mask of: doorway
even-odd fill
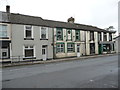
[[[95,54],[95,43],[90,43],[90,54]]]
[[[47,45],[43,45],[42,48],[42,58],[44,61],[47,60]]]
[[[80,44],[77,44],[77,57],[80,57]]]

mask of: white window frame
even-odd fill
[[[34,38],[33,35],[33,26],[31,25],[24,25],[24,38]],[[26,26],[31,26],[31,37],[26,37]]]
[[[64,52],[65,47],[64,44],[56,44],[56,49],[56,53],[64,53]],[[60,49],[60,52],[57,52],[57,49]],[[60,45],[60,46],[59,48],[57,45]],[[64,46],[62,48],[61,46],[62,45]],[[62,52],[61,48],[62,49],[64,50]]]
[[[59,41],[63,40],[63,28],[56,28],[56,40]],[[62,32],[60,33],[62,34],[58,34],[58,31]],[[61,36],[61,39],[57,37],[60,36]]]
[[[1,38],[4,37],[8,37],[8,25],[4,24],[0,24],[1,25],[1,29],[0,30],[1,34],[4,32],[6,32],[6,36],[1,36]],[[3,26],[6,26],[6,31],[4,31],[2,30]]]
[[[25,57],[25,49],[29,49],[27,50],[32,49],[33,49],[34,53],[33,52],[33,57],[36,57],[36,53],[34,52],[36,52],[35,47],[34,45],[24,45],[23,48],[23,58],[33,58],[31,57]],[[30,46],[33,46],[33,48],[30,48]],[[27,46],[28,46],[28,48],[24,48]]]
[[[107,41],[107,33],[105,31],[103,34],[103,40],[106,41]]]
[[[76,44],[72,43],[68,43],[67,45],[67,52],[75,52],[75,46],[74,46]],[[73,46],[73,47],[69,46],[71,47],[68,47],[68,44],[74,45]],[[74,49],[72,51],[68,51],[68,48],[70,49]]]
[[[48,27],[40,27],[40,39],[48,39]],[[46,38],[42,38],[41,36],[42,32],[42,28],[45,28],[46,34]]]

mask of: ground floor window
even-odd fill
[[[74,52],[75,50],[75,44],[73,43],[68,43],[67,46],[67,52]]]
[[[24,49],[24,53],[25,57],[34,57],[34,46],[25,46]]]
[[[103,52],[107,52],[111,50],[110,44],[103,44]]]
[[[77,52],[80,52],[80,46],[81,45],[77,44]]]
[[[56,46],[56,53],[63,53],[64,51],[64,43],[57,43]]]

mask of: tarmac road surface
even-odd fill
[[[3,68],[1,74],[2,72],[2,87],[5,88],[117,88],[118,86],[118,56],[116,55],[114,56],[109,56],[96,58],[92,58],[83,60],[77,60],[62,62],[51,63],[43,64],[32,65],[20,66]]]

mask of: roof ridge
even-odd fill
[[[17,13],[9,13],[11,14],[24,16],[37,18],[40,18],[44,20],[42,17],[36,16],[28,15]]]
[[[11,21],[12,23],[23,24],[39,25],[42,25],[52,27],[61,27],[65,28],[78,29],[85,30],[94,31],[103,32],[101,31],[106,32],[116,32],[114,31],[108,31],[104,29],[99,28],[95,26],[83,24],[77,23],[71,23],[62,21],[58,21],[52,20],[44,19],[38,16],[27,15],[18,13],[11,13],[8,15],[11,15],[13,17]],[[31,18],[26,18],[26,17],[30,17]],[[41,18],[41,22],[40,20]],[[23,16],[25,17],[22,17]]]

